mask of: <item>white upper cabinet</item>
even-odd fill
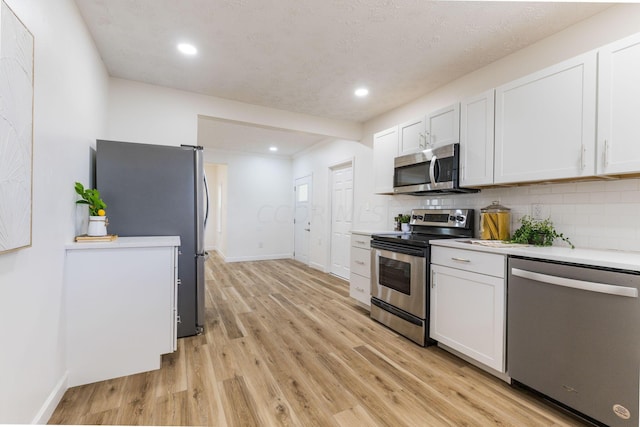
[[[421,118],[403,123],[399,125],[399,131],[398,154],[400,156],[415,153],[423,150],[427,148],[426,144],[425,125],[425,118],[421,116]]]
[[[450,144],[457,143],[460,141],[460,103],[456,103],[447,107],[440,109],[429,114],[426,119],[426,140],[427,148],[434,148]]]
[[[495,127],[495,183],[510,183],[595,176],[596,74],[597,56],[595,50],[499,87],[496,90]]]
[[[492,89],[479,95],[463,100],[460,105],[460,152],[461,186],[477,186],[493,184],[494,176],[494,107],[495,91]]]
[[[393,194],[393,188],[394,158],[398,155],[398,125],[375,134],[374,133],[373,144],[374,189],[377,194]]]
[[[640,128],[638,124],[640,116],[640,34],[633,36],[603,47],[599,52],[598,103],[598,129],[597,146],[598,154],[596,162],[598,174],[614,174],[637,173],[640,169]]]

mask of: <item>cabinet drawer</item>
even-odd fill
[[[351,237],[351,246],[366,249],[370,249],[370,243],[371,237],[370,235],[356,234],[352,234]]]
[[[435,264],[502,278],[505,277],[505,255],[500,255],[476,251],[450,248],[432,246],[431,259],[431,263]]]
[[[370,249],[364,249],[359,247],[355,247],[351,246],[351,272],[358,274],[367,278],[370,278],[371,253]]]
[[[350,289],[349,293],[351,298],[353,298],[369,307],[370,305],[370,278],[355,274],[352,271],[350,275]]]

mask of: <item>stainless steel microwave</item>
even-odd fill
[[[422,194],[431,192],[444,193],[462,193],[477,192],[477,189],[461,188],[459,184],[459,144],[457,143],[431,149],[427,149],[418,153],[396,157],[394,161],[394,194]]]

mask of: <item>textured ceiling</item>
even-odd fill
[[[111,76],[165,86],[285,110],[331,118],[364,121],[412,100],[434,89],[601,11],[611,4],[583,3],[480,2],[403,0],[75,0]],[[175,46],[180,40],[196,44],[200,52],[196,57],[186,58],[177,53]],[[370,88],[370,97],[363,99],[355,98],[352,91],[361,84]]]

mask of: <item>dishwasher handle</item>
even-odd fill
[[[584,281],[533,272],[516,268],[511,268],[512,275],[527,279],[549,284],[577,289],[582,290],[607,294],[634,298],[638,298],[638,289],[633,287],[627,287],[601,283]]]

